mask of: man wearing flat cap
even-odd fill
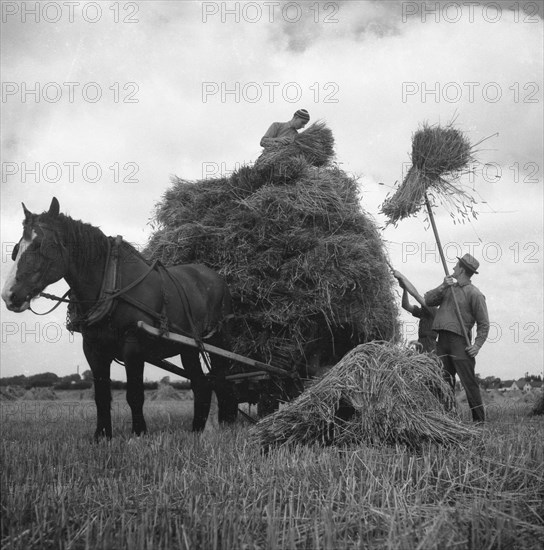
[[[471,282],[471,276],[478,274],[479,262],[469,254],[465,254],[455,265],[452,275],[445,277],[441,285],[425,294],[425,303],[429,306],[439,306],[432,327],[438,334],[437,353],[441,358],[444,368],[446,378],[453,390],[455,389],[455,375],[458,375],[467,395],[467,400],[475,422],[485,422],[485,414],[480,391],[475,374],[475,358],[486,339],[489,331],[489,320],[485,297]],[[466,347],[465,333],[471,342],[471,332],[475,323],[477,328],[474,343]],[[456,311],[453,293],[455,293],[464,327],[460,326]]]
[[[293,141],[298,134],[298,130],[304,127],[310,121],[310,116],[307,110],[303,109],[299,109],[294,114],[291,120],[286,122],[274,122],[269,128],[262,138],[260,142],[261,147],[265,148],[274,147],[278,145],[287,145]]]

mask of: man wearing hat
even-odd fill
[[[455,376],[457,373],[466,393],[474,422],[484,422],[485,416],[480,390],[475,375],[475,358],[486,339],[489,331],[489,320],[485,297],[471,282],[471,276],[478,273],[479,262],[470,254],[466,254],[459,258],[451,276],[445,277],[441,285],[425,294],[425,303],[429,306],[439,306],[432,327],[438,334],[437,353],[441,358],[444,367],[446,378],[454,391],[455,387]],[[467,347],[465,337],[466,333],[470,339],[474,323],[477,327],[475,342]],[[453,293],[455,294],[464,326],[460,326],[456,311]]]
[[[278,145],[286,145],[292,142],[298,133],[298,130],[304,127],[310,119],[310,116],[307,110],[303,109],[299,109],[294,114],[292,119],[287,122],[274,122],[269,128],[260,141],[260,146],[266,148]]]

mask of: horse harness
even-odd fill
[[[99,296],[93,307],[85,314],[78,313],[80,302],[71,295],[69,299],[65,299],[72,292],[68,290],[61,298],[42,292],[40,296],[59,301],[52,309],[45,313],[35,313],[40,316],[55,310],[61,303],[68,303],[67,328],[73,332],[81,332],[83,328],[95,325],[111,314],[114,308],[116,300],[121,300],[146,313],[158,322],[161,333],[166,334],[172,329],[181,334],[193,338],[198,345],[200,351],[204,352],[202,339],[208,339],[217,329],[213,329],[209,334],[201,338],[197,331],[186,292],[182,285],[174,278],[159,260],[155,260],[142,275],[126,286],[119,290],[120,276],[119,262],[120,250],[123,240],[120,234],[114,238],[108,237],[108,249],[106,263]],[[161,277],[161,285],[162,305],[160,313],[134,297],[127,295],[128,291],[136,287],[146,279],[154,271],[158,271]],[[166,278],[172,283],[187,314],[191,331],[189,332],[169,321],[166,314],[166,306],[168,302],[165,287]]]

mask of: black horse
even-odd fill
[[[112,436],[111,411],[110,366],[113,359],[124,362],[127,375],[127,401],[132,411],[132,432],[139,435],[146,431],[143,409],[144,397],[143,374],[145,362],[159,364],[162,359],[180,354],[184,368],[191,383],[194,396],[193,431],[204,430],[210,407],[212,384],[202,369],[198,349],[142,334],[136,326],[140,320],[166,331],[171,330],[222,348],[228,348],[227,320],[231,314],[231,298],[226,283],[212,270],[202,265],[190,264],[166,268],[159,264],[147,262],[135,248],[121,239],[108,237],[98,228],[61,214],[58,200],[53,198],[49,210],[41,214],[33,214],[24,207],[23,236],[15,248],[12,257],[15,262],[1,295],[10,311],[21,312],[29,308],[31,300],[37,296],[49,285],[64,277],[70,288],[70,310],[77,313],[75,321],[83,337],[83,349],[93,374],[97,415],[95,438]],[[235,388],[223,378],[230,365],[227,359],[215,355],[210,358],[220,422],[233,422],[238,414]]]

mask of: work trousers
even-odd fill
[[[475,358],[469,356],[465,350],[467,346],[465,340],[462,336],[449,331],[441,330],[439,334],[437,346],[437,355],[441,358],[444,368],[446,379],[455,392],[455,375],[457,374],[465,390],[472,417],[475,422],[481,422],[485,421],[485,413],[479,386],[475,374]]]

